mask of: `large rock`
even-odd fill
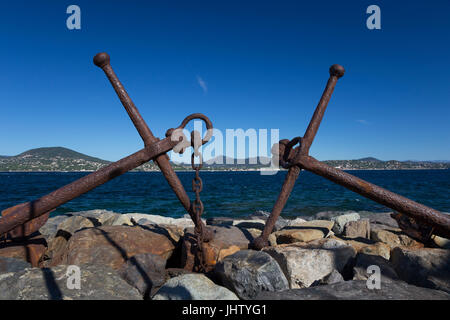
[[[376,229],[371,231],[371,239],[375,241],[382,242],[388,245],[392,249],[396,247],[401,246],[413,248],[423,248],[424,246],[423,244],[413,239],[402,232],[401,229]]]
[[[289,282],[291,288],[301,288],[308,287],[317,281],[321,280],[335,269],[340,272],[344,272],[346,268],[352,261],[356,254],[356,250],[345,242],[332,239],[322,239],[305,243],[296,243],[289,245],[282,245],[274,247],[268,247],[263,250],[272,256],[279,264]]]
[[[130,218],[133,223],[138,224],[154,224],[158,225],[162,224],[171,225],[175,225],[181,228],[186,228],[195,226],[192,219],[184,217],[182,218],[175,218],[156,215],[137,213],[128,213],[124,215]]]
[[[153,300],[238,300],[239,298],[232,292],[228,289],[215,284],[203,274],[196,274],[192,273],[183,275],[169,279],[157,292],[153,297]]]
[[[50,217],[47,221],[39,230],[40,233],[47,239],[55,237],[56,234],[58,230],[58,225],[62,223],[64,220],[68,219],[72,216],[70,215],[58,215],[60,216]]]
[[[89,219],[93,222],[95,226],[105,226],[112,225],[112,224],[121,214],[112,211],[101,209],[96,209],[92,210],[67,213],[74,216],[81,216]]]
[[[364,238],[344,239],[339,238],[335,237],[331,237],[336,239],[343,240],[350,245],[359,253],[369,254],[374,255],[380,256],[387,260],[391,259],[390,258],[390,248],[387,244],[380,242],[376,242]]]
[[[62,265],[52,268],[46,268],[42,269],[36,268],[26,269],[22,271],[13,273],[8,273],[0,275],[0,300],[130,300],[143,299],[138,291],[123,280],[112,270],[104,266],[96,265],[84,265],[80,266],[80,289],[68,286],[68,284],[74,284],[67,276],[73,276],[73,273],[68,272],[68,266]]]
[[[14,258],[6,257],[0,257],[0,274],[21,271],[24,269],[33,267],[31,265],[31,264],[23,260]]]
[[[234,226],[207,226],[213,233],[213,239],[210,241],[203,244],[207,268],[210,269],[214,268],[215,264],[227,256],[232,254],[240,250],[249,248],[250,243],[254,238],[250,233]],[[193,228],[187,228],[185,232],[182,243],[182,252],[181,263],[182,267],[188,270],[192,270],[196,264],[196,239]]]
[[[47,242],[43,236],[41,235],[21,241],[8,241],[0,244],[0,257],[7,257],[19,259],[29,262],[34,267],[38,267],[41,259],[46,249]]]
[[[357,255],[357,256],[355,265],[353,269],[354,273],[353,280],[367,280],[373,274],[368,272],[368,268],[371,266],[377,266],[380,268],[381,282],[383,282],[395,280],[399,280],[398,276],[394,269],[390,264],[389,261],[379,256],[361,253]]]
[[[445,249],[450,249],[450,239],[448,239],[434,235],[432,235],[431,238],[432,242],[438,247]]]
[[[63,263],[67,248],[68,241],[65,237],[61,235],[62,236],[57,236],[48,240],[48,245],[42,259],[42,266],[47,267],[55,266]]]
[[[143,254],[138,254],[130,258],[127,262],[123,264],[119,271],[120,276],[128,283],[134,287],[137,288],[144,298],[149,298],[159,287],[163,285],[166,279],[165,268],[166,260],[157,255],[149,253],[145,253]]]
[[[370,224],[369,219],[362,219],[360,220],[347,222],[344,227],[343,236],[349,238],[365,238],[370,239]]]
[[[62,233],[66,235],[69,237],[75,233],[77,231],[85,228],[89,228],[94,227],[94,226],[93,222],[89,219],[85,217],[81,216],[72,216],[68,218],[63,220],[57,227],[57,234]]]
[[[296,222],[296,224],[290,224],[284,227],[280,230],[275,232],[270,235],[271,239],[270,240],[271,245],[292,243],[297,242],[308,242],[314,240],[323,238],[328,236],[330,232],[333,227],[334,223],[333,221],[321,220],[311,220],[313,221]]]
[[[391,262],[399,277],[406,282],[416,285],[445,291],[450,293],[450,251],[445,249],[432,249],[428,248],[411,250],[407,248],[397,247],[391,251]]]
[[[337,235],[339,235],[343,233],[345,225],[349,222],[352,221],[356,221],[360,219],[360,217],[358,213],[354,212],[355,213],[348,213],[346,214],[333,217],[331,220],[334,221],[334,225],[332,231]]]
[[[240,228],[251,229],[256,229],[263,230],[265,226],[265,220],[259,219],[239,219],[216,217],[218,218],[210,218],[206,220],[207,225],[226,226],[235,226]]]
[[[224,286],[236,293],[242,299],[253,299],[260,291],[275,291],[284,290],[289,288],[288,282],[279,265],[271,256],[264,252],[251,250],[243,250],[226,257],[215,266],[215,271]]]
[[[381,289],[368,289],[365,281],[352,280],[333,284],[301,289],[293,289],[277,292],[262,292],[255,298],[258,300],[450,300],[450,295],[445,292],[441,291],[418,287],[408,284],[402,281],[396,281],[386,282],[381,284]]]
[[[145,253],[151,253],[159,255],[164,259],[168,259],[171,255],[174,248],[173,243],[165,235],[146,230],[138,226],[133,227],[129,226],[104,226],[106,227],[91,228],[79,231],[72,236],[68,242],[67,251],[64,262],[67,264],[81,265],[87,263],[98,263],[106,265],[116,270],[120,268],[123,263],[136,254]]]

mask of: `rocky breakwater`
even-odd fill
[[[359,213],[351,212],[340,214],[325,212],[312,216],[289,219],[280,218],[270,238],[270,246],[260,251],[250,249],[250,242],[261,233],[269,213],[258,212],[246,218],[233,219],[217,217],[204,221],[214,233],[214,239],[204,245],[206,263],[210,272],[203,274],[193,272],[195,261],[193,224],[189,217],[174,218],[138,213],[120,214],[104,210],[80,211],[50,218],[33,238],[20,242],[8,242],[0,244],[0,299],[153,299],[158,300],[317,299],[450,299],[450,252],[447,239],[438,239],[425,243],[406,235],[389,213]],[[379,288],[370,287],[369,282],[373,284],[374,266],[379,272]]]

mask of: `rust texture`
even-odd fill
[[[289,168],[278,197],[261,235],[252,242],[252,248],[261,249],[268,245],[268,238],[289,197],[302,169],[307,170],[332,181],[376,202],[408,216],[421,224],[429,226],[434,234],[445,237],[450,239],[450,217],[438,211],[399,195],[340,170],[322,163],[309,155],[309,150],[317,132],[338,79],[344,75],[345,71],[341,65],[332,65],[329,70],[330,76],[325,89],[303,137],[297,137],[291,140],[285,139],[278,141],[278,154],[273,154],[283,168]],[[294,148],[296,144],[300,145]]]
[[[182,139],[175,139],[171,134],[176,129],[169,129],[164,140],[160,140],[154,136],[110,65],[110,56],[106,53],[99,53],[94,58],[94,64],[103,70],[111,83],[120,100],[141,137],[144,142],[144,148],[133,154],[98,170],[50,193],[36,200],[20,204],[2,211],[2,217],[0,221],[0,236],[6,235],[10,238],[15,239],[29,236],[38,230],[47,220],[51,211],[63,204],[151,160],[156,163],[183,206],[190,215],[198,229],[203,231],[202,238],[205,242],[210,240],[212,234],[194,214],[189,198],[184,188],[170,164],[169,159],[166,153],[174,148]],[[205,115],[197,113],[190,115],[184,119],[178,129],[184,128],[188,122],[194,119],[200,119],[205,122],[207,128],[212,130],[212,123]],[[212,137],[209,131],[201,143],[205,143]]]

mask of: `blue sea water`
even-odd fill
[[[53,214],[94,209],[105,209],[123,213],[135,212],[180,217],[186,213],[160,172],[140,172],[125,174],[59,207]],[[225,216],[234,217],[247,216],[258,210],[271,211],[273,205],[281,188],[286,172],[280,172],[275,175],[262,175],[258,172],[209,172],[203,171],[201,175],[204,185],[201,197],[205,207],[204,217]],[[385,212],[391,210],[312,173],[302,172],[282,214],[286,217],[309,215],[324,211],[345,211],[349,210],[360,211]],[[397,171],[371,170],[354,170],[349,173],[443,212],[450,212],[450,170],[401,170]],[[87,174],[88,173],[0,173],[0,211],[16,204],[36,199]],[[192,185],[193,172],[177,172],[189,195],[193,200]]]

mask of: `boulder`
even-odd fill
[[[281,245],[274,247],[263,248],[263,250],[272,256],[278,263],[288,279],[291,288],[301,288],[308,287],[317,281],[321,280],[335,269],[340,272],[344,272],[352,262],[356,254],[356,250],[345,242],[332,239],[322,239],[304,243],[296,243],[289,245]]]
[[[168,259],[171,255],[174,248],[172,241],[162,234],[147,230],[139,226],[103,226],[105,227],[90,228],[76,232],[69,240],[64,261],[67,264],[72,264],[76,265],[98,263],[106,265],[116,270],[120,268],[124,262],[130,259],[134,255],[142,253],[151,253],[159,255],[164,259]]]
[[[32,268],[31,264],[23,260],[14,258],[6,257],[0,257],[0,274],[5,273],[16,272],[21,271],[27,268]]]
[[[338,235],[342,234],[344,230],[344,226],[349,222],[352,221],[356,221],[360,219],[360,217],[358,213],[354,212],[355,213],[349,213],[342,215],[336,216],[331,218],[332,221],[334,221],[334,225],[332,231],[337,235]]]
[[[153,297],[153,300],[239,300],[239,298],[232,292],[228,289],[217,285],[203,274],[197,274],[191,273],[169,279],[157,292]]]
[[[58,225],[62,223],[65,220],[71,217],[71,215],[58,215],[60,216],[50,217],[47,221],[39,230],[40,233],[47,239],[55,237],[56,234],[58,230]]]
[[[341,282],[345,281],[344,280],[343,276],[335,269],[333,269],[333,271],[320,280],[318,282],[319,285],[326,285],[333,284]]]
[[[166,279],[166,274],[165,270],[166,260],[157,255],[149,253],[142,254],[138,254],[132,257],[125,263],[122,266],[118,271],[120,276],[129,284],[138,289],[138,290],[144,298],[149,298],[159,287],[163,285]]]
[[[297,226],[302,224],[308,221],[302,218],[294,218],[296,219],[287,220],[287,225],[285,226]]]
[[[362,219],[360,220],[354,221],[350,221],[345,224],[342,236],[349,238],[365,238],[370,239],[370,223],[368,219]]]
[[[423,248],[424,246],[423,244],[413,239],[402,232],[401,229],[378,229],[374,230],[371,230],[371,239],[378,242],[382,242],[388,245],[391,249],[399,246],[403,246],[413,248]]]
[[[298,227],[291,229],[285,229],[272,233],[275,238],[275,244],[287,244],[297,242],[306,242],[318,239],[324,238],[324,232],[318,229],[303,229]]]
[[[47,267],[55,266],[63,263],[65,253],[66,253],[68,241],[64,236],[56,236],[58,237],[48,239],[48,246],[43,256],[42,260],[42,266]]]
[[[115,226],[118,225],[125,225],[132,226],[134,225],[130,218],[131,217],[129,217],[125,215],[121,214],[117,216],[115,220],[113,220],[111,225]]]
[[[408,284],[402,281],[393,281],[380,284],[382,289],[368,289],[365,281],[359,280],[352,280],[329,285],[318,286],[302,289],[293,289],[276,292],[261,292],[256,298],[256,300],[450,300],[450,295],[445,292],[441,291],[418,287]]]
[[[112,211],[101,209],[96,209],[92,210],[67,213],[73,216],[81,216],[89,219],[93,222],[95,226],[112,225],[113,221],[115,221],[120,214]]]
[[[382,257],[388,261],[390,257],[390,247],[384,243],[380,242],[376,242],[364,238],[360,238],[348,239],[347,238],[343,239],[335,237],[335,239],[344,240],[348,244],[352,246],[358,253],[361,253],[381,256]]]
[[[146,224],[154,224],[159,225],[161,224],[176,225],[181,228],[186,228],[194,226],[193,220],[187,217],[179,218],[175,218],[156,215],[145,214],[139,213],[128,213],[124,215],[130,218],[133,223],[137,224],[141,224],[142,222]]]
[[[354,273],[353,280],[366,280],[373,274],[368,272],[369,266],[377,266],[380,268],[381,282],[383,283],[387,281],[399,280],[398,276],[393,267],[390,265],[389,261],[379,256],[361,253],[357,255],[355,265],[353,269]]]
[[[266,211],[258,210],[249,217],[250,219],[255,220],[261,220],[265,222],[267,220],[271,213]],[[274,229],[273,231],[277,231],[288,225],[289,222],[290,221],[282,217],[278,217],[278,218],[275,224]]]
[[[445,249],[433,249],[429,248],[417,249],[412,249],[401,247],[395,247],[391,253],[391,262],[399,277],[403,280],[411,284],[428,288],[442,290],[450,293],[450,251]]]
[[[254,239],[249,232],[245,232],[241,229],[234,226],[207,226],[213,232],[213,238],[211,241],[202,243],[205,253],[206,265],[208,269],[213,269],[215,264],[227,256],[232,254],[239,250],[248,249],[251,241]],[[182,243],[182,250],[181,263],[182,267],[188,270],[193,270],[196,263],[196,239],[193,228],[186,228]]]
[[[242,299],[253,299],[260,291],[273,291],[284,290],[289,288],[288,282],[279,265],[271,256],[264,252],[251,250],[242,250],[228,256],[216,265],[214,271],[224,286],[236,293]]]
[[[138,291],[123,280],[112,270],[106,266],[96,265],[80,265],[80,285],[79,289],[69,285],[77,284],[68,277],[74,275],[66,265],[61,265],[53,268],[32,268],[17,272],[0,275],[0,300],[132,300],[143,299]]]
[[[94,226],[93,222],[89,219],[85,217],[81,216],[72,216],[65,219],[57,226],[57,232],[56,236],[59,233],[64,233],[65,237],[67,238],[74,234],[77,231],[86,228],[90,228],[94,227]]]
[[[39,235],[22,241],[7,241],[0,244],[0,257],[6,257],[20,259],[29,262],[34,267],[38,267],[41,259],[46,249],[47,243],[43,235]]]
[[[361,217],[368,218],[371,224],[395,228],[399,228],[397,221],[391,216],[392,212],[384,212],[380,213],[376,212],[361,212],[359,213]]]
[[[432,235],[431,238],[432,242],[438,247],[445,249],[450,249],[450,239],[448,239],[434,235]]]
[[[206,224],[208,225],[223,226],[235,226],[241,228],[250,229],[254,229],[263,230],[265,226],[265,220],[259,219],[236,219],[225,217],[217,217],[213,218],[209,218],[206,220]]]

